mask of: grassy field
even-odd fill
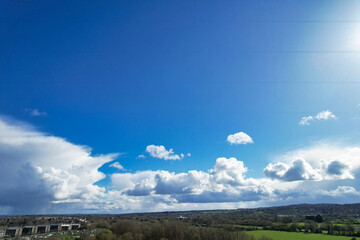
[[[350,237],[338,236],[334,236],[321,234],[305,233],[286,232],[274,231],[270,231],[261,230],[257,231],[249,231],[246,233],[254,235],[257,238],[264,236],[272,238],[274,240],[349,240],[352,238]]]

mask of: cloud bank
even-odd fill
[[[0,119],[0,192],[0,214],[63,213],[79,212],[84,213],[119,213],[126,212],[231,208],[265,206],[298,203],[319,203],[323,202],[348,203],[358,201],[360,184],[357,179],[360,175],[360,146],[318,143],[306,148],[296,149],[277,156],[264,168],[264,178],[252,178],[247,176],[248,172],[245,162],[233,157],[228,158],[220,157],[216,159],[212,168],[205,171],[193,170],[178,173],[162,170],[153,170],[133,172],[121,172],[110,174],[110,184],[105,187],[98,187],[97,182],[105,178],[105,174],[97,170],[103,165],[113,162],[110,166],[124,171],[120,163],[114,162],[118,154],[92,155],[90,147],[74,144],[63,138],[49,135],[24,124],[11,122]],[[173,150],[167,150],[162,146],[151,145],[149,152],[163,159],[177,158]]]
[[[193,170],[185,173],[176,173],[165,171],[145,171],[133,173],[113,174],[111,178],[114,188],[130,196],[160,196],[165,195],[170,196],[176,203],[198,203],[221,202],[252,201],[269,195],[271,191],[269,186],[263,185],[255,179],[244,177],[247,170],[243,162],[233,158],[218,158],[213,169],[206,172]]]

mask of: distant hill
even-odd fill
[[[191,217],[197,215],[201,215],[205,214],[210,216],[213,215],[223,214],[226,215],[257,215],[282,216],[299,216],[318,215],[332,217],[356,217],[360,218],[360,203],[353,204],[301,204],[282,206],[267,207],[251,208],[247,208],[227,210],[202,210],[180,211],[153,212],[139,213],[115,214],[69,214],[65,215],[61,214],[43,215],[35,215],[35,216],[40,217],[54,216],[59,217],[66,217],[71,216],[75,217],[86,216],[124,216],[133,217],[140,216],[156,218],[157,217]],[[26,217],[30,217],[34,216],[34,215],[26,215]]]
[[[156,212],[150,213],[145,213],[123,214],[121,215],[143,216],[150,217],[173,217],[175,216],[192,217],[195,215],[200,215],[204,214],[209,215],[215,215],[219,214],[230,215],[257,215],[280,216],[300,216],[315,215],[319,215],[327,217],[360,217],[360,202],[355,204],[300,204],[284,206],[269,207],[251,208],[228,210],[217,210],[183,211]]]
[[[355,204],[301,204],[284,206],[272,207],[262,208],[258,208],[250,210],[256,212],[263,212],[268,214],[285,215],[293,215],[297,216],[312,215],[333,216],[332,217],[340,216],[343,217],[347,216],[351,216],[355,217],[360,216],[360,202]],[[244,210],[240,209],[237,211],[248,211]]]

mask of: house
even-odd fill
[[[18,227],[10,227],[12,228],[8,228],[6,231],[6,235],[10,236],[11,237],[17,237],[22,235],[22,228]]]
[[[0,238],[4,238],[5,237],[6,231],[2,230],[0,230]]]
[[[37,234],[38,230],[38,227],[36,226],[24,226],[22,231],[22,235],[28,235]]]

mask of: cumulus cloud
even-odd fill
[[[118,170],[123,170],[124,172],[125,168],[118,162],[115,162],[111,164],[108,166],[115,168],[120,169]]]
[[[303,159],[296,159],[289,165],[282,163],[270,164],[265,168],[264,172],[265,176],[269,177],[273,179],[280,179],[286,181],[312,180],[321,180],[322,178],[320,174],[315,170],[314,170],[310,164]]]
[[[128,173],[122,174],[112,174],[112,181],[117,190],[123,191],[126,195],[135,196],[162,195],[169,195],[178,202],[187,203],[194,203],[244,201],[253,201],[269,195],[271,192],[271,188],[259,182],[255,179],[246,179],[244,174],[248,171],[243,162],[233,158],[218,158],[213,169],[211,169],[207,172],[193,170],[186,173],[173,173],[166,171],[151,171],[139,172],[132,174]]]
[[[327,144],[320,144],[310,148],[300,149],[286,153],[277,157],[278,162],[269,164],[264,170],[264,175],[269,178],[273,179],[277,179],[285,181],[314,180],[354,179],[353,170],[360,169],[360,147],[345,147]]]
[[[186,173],[180,173],[176,174],[174,173],[170,173],[166,171],[162,171],[156,175],[156,183],[155,189],[157,194],[199,194],[205,191],[213,188],[212,183],[211,175],[209,173],[201,171],[192,170]]]
[[[246,176],[248,170],[244,163],[234,158],[218,158],[212,168],[206,171],[193,170],[177,173],[162,170],[152,171],[140,171],[133,173],[116,173],[111,175],[111,190],[104,192],[99,191],[98,197],[91,201],[87,201],[81,206],[96,211],[127,212],[142,211],[208,209],[251,207],[299,203],[332,203],[349,203],[357,201],[359,196],[357,191],[360,187],[360,183],[354,180],[356,176],[360,176],[360,148],[356,146],[345,146],[334,144],[316,144],[310,147],[295,150],[276,156],[267,168],[266,178],[250,178]]]
[[[217,183],[222,183],[234,185],[240,185],[244,184],[244,180],[245,174],[247,171],[247,169],[242,161],[239,161],[235,158],[218,158],[214,167],[215,168],[211,170],[211,172],[214,178]]]
[[[157,171],[139,171],[134,173],[130,173],[112,174],[111,177],[112,183],[114,188],[117,190],[126,190],[135,189],[138,185],[138,187],[143,186],[147,186],[151,189],[155,187],[155,175],[159,172]]]
[[[328,164],[326,168],[326,172],[330,175],[342,175],[347,171],[348,171],[350,167],[343,163],[339,161],[335,160]]]
[[[106,190],[93,184],[104,178],[104,174],[98,171],[98,168],[117,157],[117,154],[113,154],[92,156],[90,147],[76,145],[71,143],[65,139],[45,134],[20,123],[10,123],[0,119],[0,157],[2,166],[0,169],[0,206],[8,208],[10,212],[31,213],[39,213],[54,206],[54,203],[68,202],[72,202],[104,192]]]
[[[227,138],[227,142],[229,142],[231,144],[246,144],[253,143],[253,141],[251,137],[245,133],[243,132],[239,132],[228,136]]]
[[[304,117],[300,120],[299,125],[311,125],[309,124],[313,121],[320,121],[324,120],[335,119],[337,118],[331,111],[327,110],[317,113],[315,116],[306,116]]]
[[[166,150],[166,149],[164,146],[160,145],[158,146],[154,145],[150,145],[146,147],[146,152],[149,153],[151,157],[167,160],[181,160],[184,156],[184,154],[183,153],[179,154],[181,155],[175,154],[173,149]]]

